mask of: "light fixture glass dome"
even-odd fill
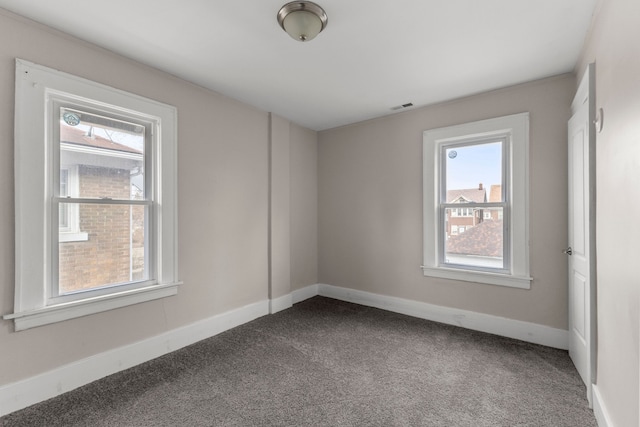
[[[293,39],[300,41],[309,41],[316,37],[327,25],[327,16],[323,9],[318,5],[314,3],[305,1],[298,1],[289,3],[283,6],[278,13],[277,18],[280,25]]]

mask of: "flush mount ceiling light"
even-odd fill
[[[319,5],[309,1],[296,1],[285,4],[279,11],[277,15],[278,24],[295,40],[305,42],[313,39],[326,27],[328,20],[326,13]]]

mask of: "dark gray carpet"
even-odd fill
[[[596,427],[596,423],[585,397],[585,389],[566,352],[316,296],[278,314],[267,316],[183,349],[1,418],[0,426],[381,426],[510,426]]]

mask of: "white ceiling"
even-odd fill
[[[275,15],[286,0],[46,0],[0,0],[1,7],[27,17],[283,117],[312,129],[321,130],[393,113],[391,107],[410,102],[417,107],[549,76],[572,71],[588,30],[596,0],[317,0],[329,17],[328,27],[314,40],[304,43],[294,41],[279,27]]]

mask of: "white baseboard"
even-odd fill
[[[265,300],[223,313],[201,321],[163,333],[163,334],[86,358],[30,378],[0,387],[0,417],[7,414],[67,392],[96,380],[156,358],[253,320],[269,313],[269,302]]]
[[[305,300],[313,297],[319,295],[319,287],[318,283],[313,285],[310,285],[300,289],[293,291],[292,294],[293,304],[296,304]]]
[[[293,298],[291,293],[274,299],[269,300],[269,313],[274,314],[278,312],[292,307],[293,303]]]
[[[568,332],[560,329],[479,313],[445,307],[323,284],[315,284],[294,291],[284,296],[251,304],[162,334],[139,342],[115,349],[60,367],[48,372],[14,383],[0,386],[0,417],[7,414],[64,393],[109,375],[132,367],[220,333],[265,315],[283,310],[295,304],[318,295],[378,308],[407,315],[517,339],[538,344],[564,349],[568,349]],[[614,427],[610,421],[594,386],[594,410],[604,421],[598,420],[600,427]]]
[[[453,325],[542,345],[567,350],[569,339],[568,331],[528,322],[521,321],[480,313],[429,304],[400,298],[381,295],[323,284],[318,284],[318,295],[386,310],[425,319]]]
[[[603,402],[602,397],[596,384],[592,386],[593,399],[593,409],[596,420],[599,427],[615,427]]]

